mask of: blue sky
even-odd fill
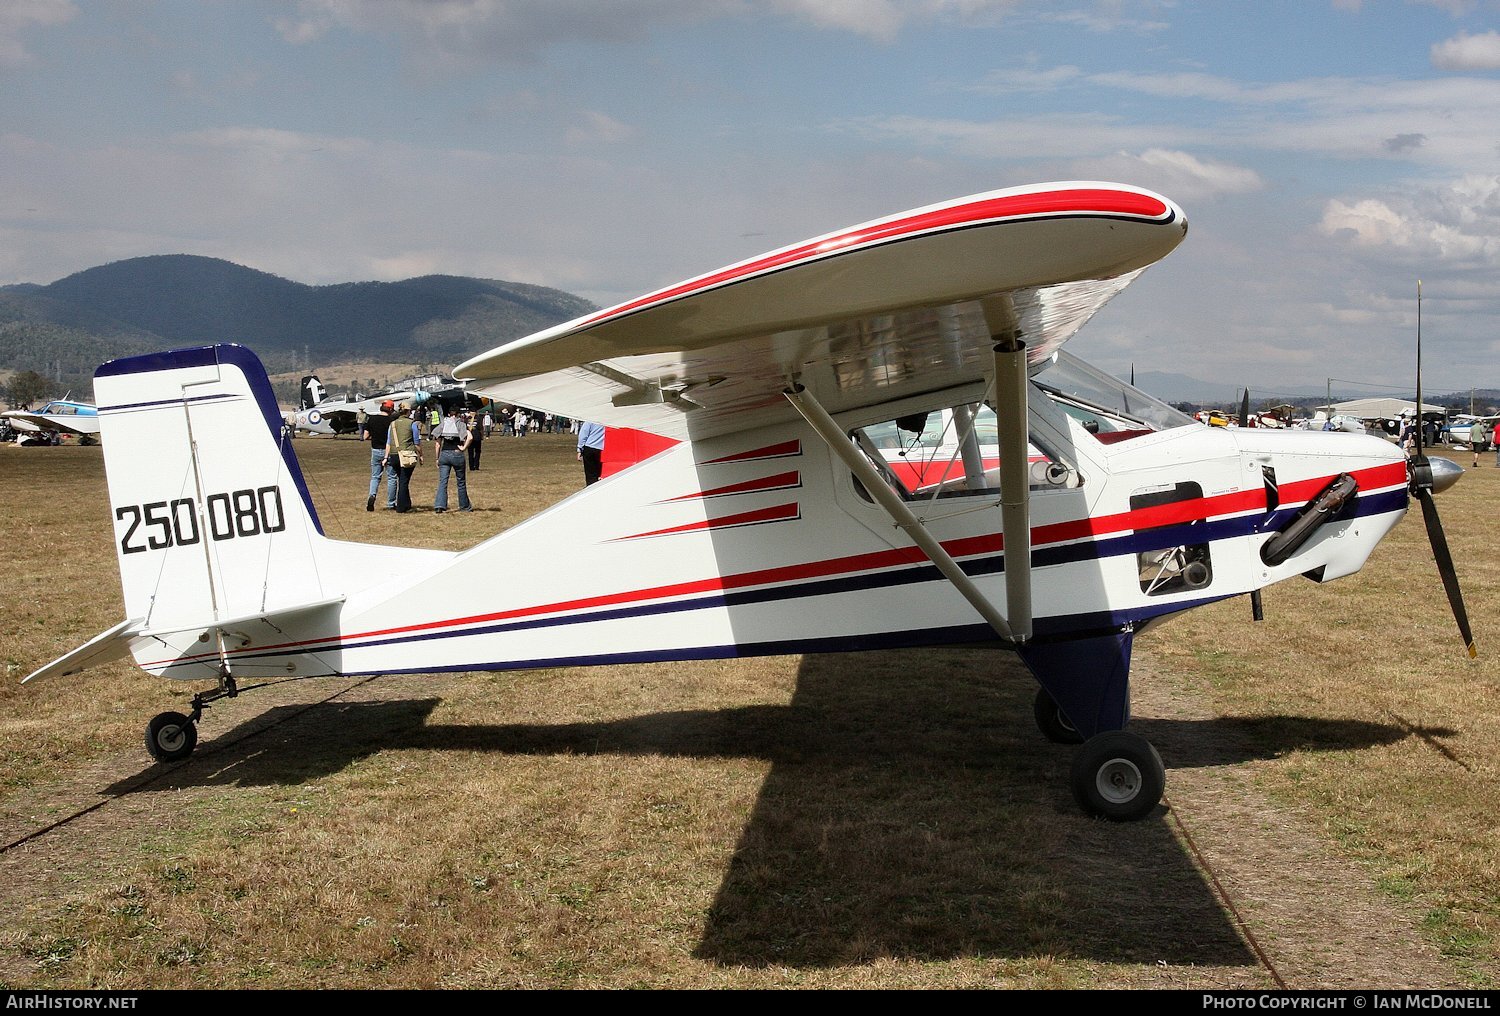
[[[776,247],[880,215],[994,188],[1048,180],[1104,179],[1156,189],[1184,206],[1191,224],[1186,243],[1101,312],[1069,348],[1108,370],[1167,370],[1270,392],[1296,385],[1359,395],[1411,381],[1419,278],[1428,390],[1500,387],[1500,3],[1456,0],[1030,3],[1025,0],[229,0],[6,0],[0,7],[0,282],[48,282],[96,264],[152,253],[208,254],[311,284],[450,273],[558,286],[606,305]]]

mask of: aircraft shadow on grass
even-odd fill
[[[1115,825],[1081,816],[1065,788],[1073,751],[1044,741],[1032,722],[1032,684],[1007,656],[935,653],[867,653],[852,667],[846,657],[804,656],[790,704],[652,713],[609,722],[561,724],[427,725],[439,698],[275,708],[217,739],[226,747],[201,754],[150,787],[291,785],[329,775],[381,750],[477,751],[519,755],[652,755],[767,759],[772,765],[710,910],[696,955],[720,964],[833,966],[886,956],[914,960],[1064,956],[1110,962],[1253,966],[1256,960],[1164,819]],[[1139,730],[1160,745],[1169,769],[1230,764],[1302,750],[1352,750],[1450,732],[1376,723],[1281,716],[1190,721],[1139,719]],[[241,736],[282,718],[287,710],[301,713],[250,738]],[[136,777],[110,790],[128,794]]]

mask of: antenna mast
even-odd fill
[[[1421,353],[1421,279],[1417,283],[1417,325],[1416,348],[1416,444],[1417,456],[1421,458],[1423,445],[1423,432],[1425,428],[1425,421],[1423,416]]]

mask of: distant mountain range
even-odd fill
[[[495,280],[438,275],[393,282],[364,282],[312,287],[219,259],[187,255],[139,257],[88,269],[47,285],[23,284],[0,287],[0,369],[35,370],[67,387],[86,391],[96,365],[115,356],[175,347],[237,341],[255,350],[271,372],[345,361],[427,362],[441,368],[507,341],[595,310],[595,304],[560,290]]]
[[[34,370],[80,396],[91,391],[94,368],[110,358],[177,347],[236,341],[253,349],[273,374],[349,362],[415,364],[441,371],[471,355],[597,309],[591,302],[554,288],[441,274],[393,282],[365,282],[310,286],[219,259],[188,255],[161,255],[129,259],[88,269],[47,285],[21,284],[0,287],[0,372]],[[1136,376],[1136,386],[1168,402],[1229,407],[1238,403],[1241,387],[1149,370]],[[1258,392],[1251,380],[1252,399],[1258,407],[1270,399],[1322,402],[1326,391],[1318,386]],[[1469,392],[1426,398],[1467,408]],[[1488,405],[1500,404],[1500,391],[1475,392],[1476,400]]]
[[[1156,371],[1145,371],[1136,373],[1135,386],[1169,403],[1185,402],[1206,406],[1234,407],[1238,405],[1244,386],[1211,382],[1175,373]],[[1252,380],[1250,384],[1251,401],[1257,407],[1263,407],[1268,400],[1303,405],[1322,405],[1328,396],[1327,387],[1290,385],[1275,389],[1258,389]],[[1424,391],[1424,402],[1467,409],[1471,396],[1469,391],[1439,394]],[[1415,392],[1373,393],[1352,393],[1346,388],[1335,387],[1332,398],[1336,403],[1388,394],[1392,397],[1414,401]],[[1471,394],[1478,407],[1500,404],[1500,389],[1478,389]]]

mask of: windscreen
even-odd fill
[[[1056,400],[1067,413],[1083,421],[1088,429],[1102,433],[1143,429],[1160,430],[1198,424],[1192,418],[1129,384],[1100,371],[1069,353],[1059,350],[1052,361],[1032,373],[1032,380]]]

